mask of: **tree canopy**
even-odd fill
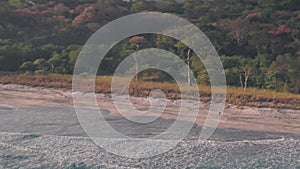
[[[9,0],[0,2],[0,71],[38,71],[68,74],[72,73],[76,59],[82,46],[93,33],[102,26],[111,21],[120,17],[137,12],[152,11],[167,12],[185,18],[200,28],[212,42],[220,56],[224,66],[228,84],[236,86],[264,88],[296,93],[300,93],[300,0],[282,0],[278,1],[272,0],[267,1],[261,0],[248,1],[240,0],[186,0],[180,4],[174,0],[152,1],[137,0],[133,1],[113,0],[49,0]],[[99,68],[99,74],[111,75],[119,63],[127,56],[135,51],[137,43],[143,43],[143,48],[151,47],[164,49],[172,52],[185,59],[188,48],[171,38],[160,35],[146,34],[129,37],[118,44],[107,54]],[[204,67],[200,60],[195,57],[191,56],[191,70],[200,84],[208,84],[209,80]]]

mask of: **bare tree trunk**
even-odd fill
[[[250,70],[247,70],[245,67],[244,69],[244,73],[245,77],[244,84],[244,90],[246,90],[248,81],[250,74]]]
[[[136,53],[139,49],[139,45],[136,45],[136,51],[133,56],[135,61],[135,77],[136,83],[138,80],[138,62],[136,57]]]
[[[248,77],[248,76],[245,77],[244,85],[244,89],[245,91],[247,87]]]
[[[191,86],[192,86],[191,81],[191,76],[190,72],[191,74],[190,67],[190,57],[191,49],[189,49],[187,54],[187,58],[188,70],[187,74],[188,78],[188,85]]]
[[[51,65],[52,73],[54,73],[54,65],[53,64]]]
[[[239,72],[239,78],[241,87],[245,87],[243,85],[242,75],[241,71],[237,71]]]

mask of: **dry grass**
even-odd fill
[[[280,92],[273,91],[269,90],[259,89],[249,88],[244,91],[242,88],[228,87],[227,92],[227,97],[228,101],[234,104],[240,105],[244,105],[258,107],[264,107],[285,108],[289,108],[300,109],[300,94],[295,94]]]
[[[57,88],[71,89],[72,85],[72,76],[68,75],[46,75],[48,76],[42,75],[34,75],[24,74],[18,75],[12,74],[2,75],[4,74],[0,75],[0,83],[5,84],[11,84],[9,83],[15,84],[28,85],[26,86],[38,87]]]
[[[240,106],[268,107],[279,108],[285,108],[300,109],[300,94],[283,93],[274,91],[250,88],[244,91],[242,88],[232,87],[227,87],[227,102]],[[0,74],[0,83],[5,84],[9,84],[9,83],[26,85],[36,87],[58,88],[67,89],[71,90],[72,86],[72,75],[58,75],[54,74],[46,75],[29,75],[24,74],[20,75],[14,74]],[[139,96],[147,96],[154,89],[159,89],[163,90],[168,98],[173,99],[177,99],[181,98],[181,94],[178,85],[173,83],[161,82],[137,81],[139,82],[131,81],[129,91],[130,95]],[[95,91],[98,93],[111,93],[111,87],[112,77],[108,76],[98,76],[96,79],[96,86]],[[206,102],[210,100],[211,92],[211,88],[208,86],[201,86],[198,88],[201,98],[201,100]],[[190,93],[194,93],[198,91],[196,91],[185,85],[183,85],[183,91]],[[119,81],[123,81],[123,79],[118,79]]]

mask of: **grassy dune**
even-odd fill
[[[279,108],[285,108],[300,109],[300,95],[298,94],[285,93],[267,90],[248,88],[245,92],[242,88],[234,87],[227,87],[227,102],[240,106],[268,107]],[[9,83],[26,85],[34,87],[44,87],[53,88],[72,89],[72,75],[60,75],[52,74],[44,76],[45,75],[29,75],[23,74],[19,75],[15,74],[2,74],[0,77],[0,83],[5,84],[11,84]],[[176,99],[180,98],[180,91],[178,85],[173,83],[161,82],[139,81],[138,83],[133,81],[131,83],[129,91],[131,95],[138,96],[145,96],[149,95],[150,91],[154,89],[159,89],[163,90],[166,94],[168,98],[172,99]],[[111,93],[111,85],[112,77],[108,76],[98,76],[96,79],[96,87],[95,89],[97,93]],[[208,86],[201,86],[198,88],[201,98],[201,100],[206,102],[210,100],[211,92],[211,88]],[[188,91],[188,88],[183,89]],[[190,92],[196,92],[191,90]]]

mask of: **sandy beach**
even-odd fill
[[[264,108],[240,107],[230,104],[226,104],[226,107],[219,124],[217,128],[226,128],[248,130],[253,131],[274,132],[300,134],[300,110]],[[33,107],[64,107],[71,108],[73,107],[72,98],[72,92],[69,90],[64,90],[49,88],[31,87],[13,84],[1,85],[0,86],[0,104],[5,105],[12,105],[20,108]],[[111,116],[120,116],[114,105],[110,96],[105,94],[97,94],[96,96],[100,108],[108,110]],[[162,118],[171,119],[176,119],[180,105],[178,101],[174,100],[168,100],[166,108],[164,112],[161,116]],[[196,123],[201,126],[204,122],[207,116],[210,104],[201,102],[199,102],[200,107]],[[136,108],[141,110],[149,106],[149,101],[144,98],[131,97],[131,101]]]
[[[291,167],[298,168],[300,163],[299,154],[300,112],[295,110],[280,110],[265,108],[238,107],[233,105],[227,104],[219,125],[209,140],[198,140],[199,133],[206,118],[209,107],[208,103],[199,102],[200,109],[196,122],[186,137],[169,151],[152,157],[136,159],[119,156],[96,144],[86,134],[79,122],[72,103],[71,91],[58,89],[36,88],[19,85],[9,84],[0,86],[0,168],[45,168],[174,168],[184,168],[188,167],[195,168],[283,168]],[[176,118],[180,104],[178,100],[168,100],[165,112],[152,123],[140,125],[129,121],[120,115],[116,109],[110,96],[102,94],[97,94],[97,99],[105,120],[117,131],[132,138],[147,138],[161,134],[173,124]],[[138,98],[134,97],[130,100],[137,109],[144,110],[149,106],[149,100],[145,98]],[[120,138],[98,138],[100,142],[111,145],[115,148],[122,145]],[[176,135],[171,133],[165,133],[166,138],[172,139]],[[136,150],[136,146],[125,148],[131,151]]]

